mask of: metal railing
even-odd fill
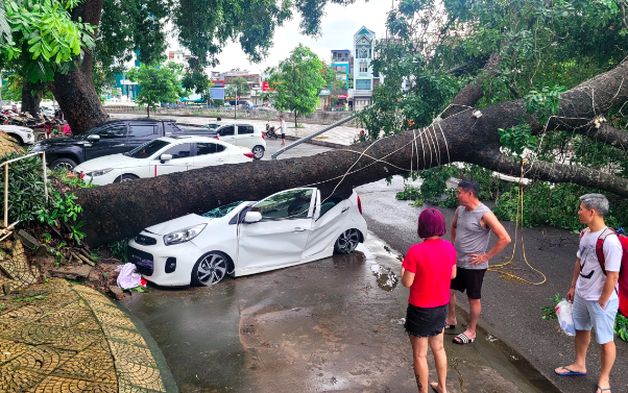
[[[281,148],[271,155],[272,160],[276,160],[279,155],[286,151],[310,140],[317,136],[322,134],[334,128],[350,121],[357,117],[363,111],[358,111],[348,117],[347,117],[329,125],[302,138],[301,138],[294,142]],[[362,110],[366,110],[372,107],[370,105]]]
[[[44,185],[45,197],[48,201],[47,178],[47,171],[45,157],[45,153],[44,151],[27,154],[27,155],[10,160],[6,161],[0,164],[4,166],[5,177],[4,198],[4,228],[0,229],[0,242],[12,234],[12,229],[20,222],[19,220],[9,225],[8,214],[8,195],[9,173],[9,164],[17,161],[38,155],[42,155],[42,162],[44,181]]]

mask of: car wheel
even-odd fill
[[[341,254],[347,254],[353,252],[356,248],[360,241],[360,233],[357,229],[353,228],[352,229],[348,229],[342,233],[336,241],[334,248],[334,252]]]
[[[265,151],[263,147],[259,145],[253,147],[252,151],[254,158],[254,159],[259,160],[264,156]]]
[[[68,171],[72,171],[77,165],[77,164],[74,160],[67,158],[59,158],[51,163],[50,168],[52,170],[58,170],[63,169]]]
[[[200,258],[195,265],[192,272],[192,284],[196,286],[211,286],[220,282],[225,276],[230,265],[229,258],[224,254],[217,251],[213,251]]]
[[[139,177],[135,175],[129,174],[126,174],[122,175],[115,180],[114,183],[122,183],[132,181],[139,179]]]
[[[15,139],[18,145],[23,146],[24,144],[24,142],[21,137],[15,134],[7,134],[10,136]]]

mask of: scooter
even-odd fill
[[[269,139],[278,139],[279,135],[275,132],[275,127],[268,124],[266,124],[266,128],[265,137]]]

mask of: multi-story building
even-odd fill
[[[374,78],[371,63],[374,53],[376,37],[373,31],[363,26],[353,37],[353,55],[355,59],[353,67],[353,89],[349,90],[349,100],[353,102],[353,108],[357,110],[361,109],[370,104],[374,84],[373,82]]]

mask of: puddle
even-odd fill
[[[371,265],[371,270],[377,279],[378,286],[385,291],[389,292],[393,290],[397,285],[399,280],[394,272],[389,268],[381,266],[377,264]]]

